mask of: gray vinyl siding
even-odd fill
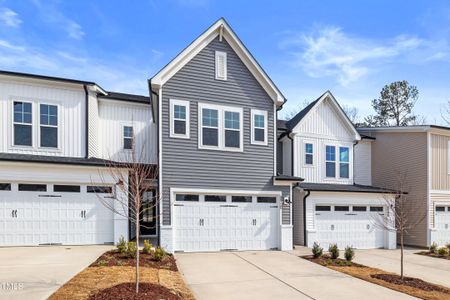
[[[283,190],[289,194],[289,189],[272,186],[272,178],[274,171],[274,132],[273,123],[274,103],[234,52],[225,39],[221,42],[216,38],[198,54],[162,87],[162,130],[161,134],[162,150],[162,179],[163,225],[171,225],[170,206],[170,188],[186,188],[265,191],[276,191]],[[236,152],[198,149],[198,106],[200,102],[205,103],[243,108],[243,152]],[[190,101],[190,139],[170,138],[170,99],[186,100]],[[251,108],[256,109],[268,111],[268,146],[251,145]],[[227,52],[227,63],[228,67],[227,80],[215,80],[215,50]],[[284,222],[289,223],[289,214],[283,217]]]

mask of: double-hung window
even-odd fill
[[[32,146],[32,104],[27,102],[13,101],[13,121],[14,139],[14,145],[21,146]]]
[[[311,143],[305,143],[305,165],[313,165],[313,144]]]
[[[189,120],[190,116],[189,111],[189,101],[170,99],[170,118],[171,122],[170,129],[170,136],[172,137],[185,138],[189,138],[190,134],[190,125]]]
[[[326,177],[332,178],[336,177],[336,147],[327,145],[326,148]]]
[[[268,129],[267,122],[267,111],[253,110],[251,112],[252,124],[251,143],[254,144],[267,145],[268,140],[267,137],[267,127]]]
[[[124,126],[123,129],[123,148],[126,150],[131,150],[133,147],[133,140],[134,136],[133,127],[131,126]]]
[[[199,106],[199,147],[203,149],[228,150],[231,151],[242,151],[243,147],[242,118],[242,109],[238,108],[204,104],[200,103]]]
[[[349,148],[347,147],[340,147],[339,150],[340,155],[339,156],[339,177],[342,178],[349,178],[349,174],[350,170],[349,165]]]
[[[40,147],[54,148],[58,148],[58,107],[55,105],[44,104],[40,104]]]

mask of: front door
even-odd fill
[[[157,207],[155,194],[155,190],[149,190],[144,192],[143,191],[142,200],[142,204],[140,212],[140,234],[144,236],[152,235],[156,235],[156,213]]]

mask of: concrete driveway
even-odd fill
[[[312,263],[300,258],[293,252],[269,251],[258,251],[255,252],[186,253],[176,255],[178,266],[187,283],[199,300],[210,299],[339,299],[413,299],[412,297],[366,282]]]
[[[450,287],[450,260],[441,259],[414,254],[424,250],[414,249],[405,249],[404,264],[405,275],[422,279],[423,280],[445,286]],[[356,250],[355,262],[387,271],[394,272],[399,274],[400,270],[400,250],[373,249],[369,250]]]
[[[22,247],[0,248],[0,299],[45,299],[74,276],[93,262],[104,252],[112,248],[112,246],[51,246],[47,247]]]

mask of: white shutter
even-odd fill
[[[227,80],[227,59],[226,52],[216,51],[215,54],[216,75],[216,79],[223,80]]]

